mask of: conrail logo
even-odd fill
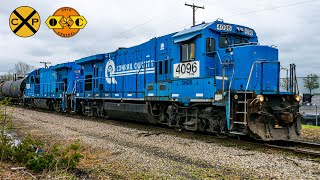
[[[58,36],[67,38],[75,36],[79,31],[85,27],[87,23],[86,19],[82,16],[74,9],[70,7],[63,7],[59,9],[53,14],[54,15],[47,18],[46,22],[47,26],[55,32]]]
[[[117,84],[116,77],[123,76],[137,75],[144,74],[154,74],[155,72],[155,64],[154,60],[141,61],[139,62],[125,64],[121,64],[116,66],[114,61],[110,59],[109,60],[106,64],[105,70],[106,80],[108,84]]]
[[[106,63],[105,72],[106,80],[108,84],[117,84],[117,82],[115,78],[116,77],[112,77],[112,74],[116,71],[115,64],[113,60],[109,59],[110,60]]]

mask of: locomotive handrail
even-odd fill
[[[248,79],[244,95],[245,95],[245,102],[247,102],[247,93],[250,82],[252,76],[253,68],[254,70],[254,65],[261,63],[278,63],[278,61],[263,61],[259,60],[261,61],[256,61],[252,63],[252,65]],[[247,123],[247,103],[245,103],[244,106],[244,113],[245,111],[244,119],[244,123]]]
[[[106,77],[94,77],[90,78],[78,79],[75,81],[76,83],[81,81],[90,80],[102,79],[109,78],[105,76]],[[141,72],[139,71],[143,68],[140,68],[138,72],[136,73],[137,75]]]
[[[247,42],[249,43],[245,43],[233,44],[229,45],[229,47],[232,47],[244,45],[259,45],[259,42]]]
[[[234,70],[235,68],[233,63],[233,69],[231,79],[229,84],[228,97],[228,102],[229,100],[228,105],[228,113],[229,121],[227,121],[227,125],[229,129],[230,125],[230,119],[234,119],[231,117],[230,118],[230,114],[231,108],[230,110],[231,106],[230,98],[231,96],[231,88],[234,76],[234,72],[235,72]]]
[[[75,81],[70,81],[68,86],[67,87],[67,91],[66,89],[65,94],[69,91],[69,86],[70,88],[71,83],[75,83]],[[73,93],[73,89],[72,92],[70,93]]]
[[[59,82],[45,83],[40,83],[43,85],[50,85],[49,88],[50,86],[50,91],[51,89],[51,84],[63,84],[63,92],[65,92],[65,82],[61,81]],[[48,91],[49,87],[47,90],[47,94],[48,92],[51,96],[52,93],[50,92]],[[57,94],[55,93],[53,93],[53,94]]]
[[[248,79],[245,91],[246,93],[248,89],[248,87],[250,83],[251,78],[254,67],[255,64],[264,63],[280,63],[277,61],[256,61],[252,63],[252,65]]]
[[[77,90],[76,92],[77,83],[80,82],[86,82],[84,81],[89,80],[104,79],[109,77],[93,77],[91,78],[77,79],[75,82],[75,84],[73,94],[76,94]],[[91,91],[93,92],[93,87]]]
[[[288,73],[289,69],[284,67],[280,65],[280,70],[282,70],[286,71],[286,80],[285,78],[286,84],[285,85],[287,86],[285,87],[287,92],[289,92],[289,80]]]
[[[72,94],[75,94],[76,92],[76,86],[77,88],[76,84],[77,86],[77,81],[74,81],[74,86],[72,92]]]
[[[217,55],[221,65],[223,64],[219,53],[218,51],[213,51],[213,53],[217,53]]]

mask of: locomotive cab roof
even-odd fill
[[[230,34],[251,38],[256,36],[256,34],[254,30],[250,28],[240,25],[226,23],[218,20],[210,23],[203,23],[192,27],[181,31],[173,35],[173,39],[174,43],[178,43],[186,41],[191,39],[197,36],[202,34],[205,30],[209,30],[216,33],[225,34]]]
[[[74,62],[66,62],[68,63],[63,63],[55,65],[56,66],[51,66],[50,68],[54,70],[56,70],[65,68],[72,69]]]
[[[96,62],[103,61],[105,59],[106,55],[107,54],[96,54],[98,55],[94,55],[83,58],[80,59],[75,61],[76,64],[81,64],[79,65],[84,64],[90,62]]]

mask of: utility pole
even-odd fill
[[[39,62],[43,64],[44,64],[45,68],[48,68],[47,64],[51,64],[51,62]]]
[[[193,26],[195,26],[195,11],[200,8],[200,9],[204,9],[204,6],[200,7],[201,6],[197,6],[193,4],[192,5],[190,4],[185,3],[186,6],[188,6],[192,7],[193,11]]]

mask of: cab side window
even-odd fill
[[[34,79],[34,76],[31,76],[30,81],[33,85],[35,81]]]
[[[195,60],[195,43],[189,43],[187,44],[182,44],[181,47],[181,61],[190,61]]]
[[[206,41],[206,52],[214,52],[215,50],[215,39],[213,38],[207,38]]]
[[[92,89],[92,75],[86,75],[85,78],[85,91],[91,91]]]

